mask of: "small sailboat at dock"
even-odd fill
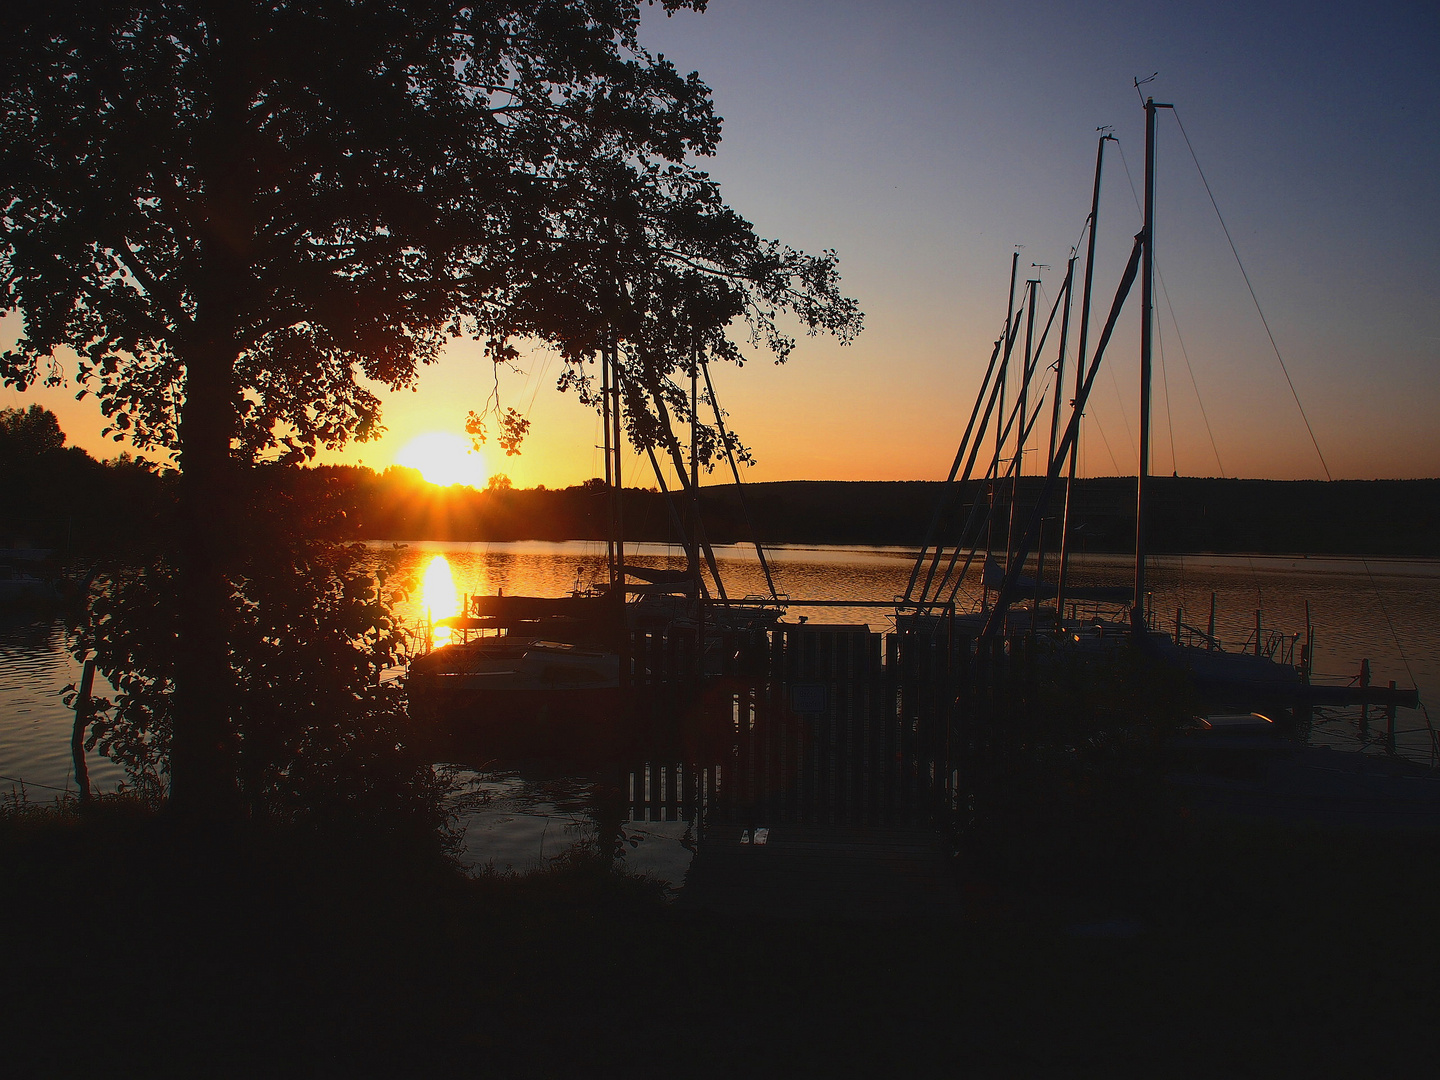
[[[1070,301],[1076,258],[1072,254],[1064,281],[1038,345],[1034,345],[1036,278],[1026,282],[1018,310],[1015,301],[1019,252],[1013,256],[1004,329],[995,346],[937,509],[895,615],[901,633],[960,635],[982,651],[1023,638],[1045,649],[1099,653],[1132,648],[1153,662],[1185,673],[1199,698],[1212,705],[1245,711],[1257,708],[1303,711],[1316,704],[1338,702],[1415,706],[1416,691],[1323,686],[1312,682],[1313,632],[1307,624],[1303,647],[1297,634],[1284,649],[1264,649],[1258,620],[1252,650],[1225,651],[1211,632],[1205,636],[1178,621],[1173,635],[1157,624],[1148,608],[1147,569],[1150,484],[1151,368],[1154,313],[1154,230],[1156,114],[1173,106],[1145,99],[1146,141],[1143,222],[1092,353],[1089,338],[1096,231],[1105,148],[1113,136],[1102,130],[1097,150],[1073,399],[1068,422],[1062,428],[1059,386],[1064,375]],[[1081,590],[1071,581],[1071,492],[1075,476],[1080,425],[1097,373],[1137,276],[1141,286],[1140,355],[1140,411],[1133,585]],[[1041,405],[1026,409],[1032,378],[1045,367],[1039,359],[1057,312],[1062,311],[1046,470],[1032,504],[1021,512],[1017,496],[1023,456]],[[1044,523],[1063,488],[1057,580],[1045,580]],[[974,501],[954,544],[942,542],[943,524],[954,516],[956,498],[968,488]],[[978,611],[957,611],[960,587],[978,561],[981,595]],[[1020,359],[1017,400],[1007,413],[1004,399],[1012,359]],[[992,430],[995,439],[987,470],[982,464],[981,443]],[[1085,598],[1099,605],[1089,618],[1077,618],[1076,605]],[[1022,313],[1026,315],[1023,350],[1017,350]]]
[[[697,455],[692,444],[688,489],[691,505],[688,526],[674,504],[652,447],[649,460],[683,542],[687,566],[683,569],[639,565],[627,560],[620,494],[622,490],[619,372],[609,348],[601,351],[602,405],[609,515],[606,560],[608,579],[559,597],[484,595],[469,597],[460,613],[434,623],[459,638],[433,647],[427,635],[425,652],[410,663],[407,682],[411,713],[426,719],[466,726],[532,722],[552,718],[593,722],[617,716],[629,703],[632,686],[671,677],[684,668],[692,680],[723,669],[721,650],[728,634],[769,630],[787,611],[758,540],[755,546],[770,590],[768,596],[729,597],[699,517]],[[645,646],[656,638],[668,639],[693,659],[677,666],[669,656],[658,662]],[[703,371],[713,405],[714,391],[702,358],[696,358],[692,380],[692,413],[698,402],[697,381]],[[724,429],[718,404],[715,421]]]

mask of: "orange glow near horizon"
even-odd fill
[[[427,432],[411,440],[394,458],[398,464],[418,470],[429,483],[443,487],[459,484],[479,488],[484,487],[489,475],[484,457],[472,448],[465,437],[446,432]]]
[[[449,562],[445,557],[437,554],[428,564],[423,581],[423,606],[432,625],[435,621],[460,614],[460,604]],[[455,634],[448,628],[432,628],[432,646],[440,646],[450,643]]]

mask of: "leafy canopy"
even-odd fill
[[[0,301],[25,313],[25,336],[0,361],[0,377],[14,387],[73,380],[98,396],[112,434],[143,447],[178,447],[187,368],[203,348],[231,357],[227,391],[235,411],[234,446],[245,458],[277,450],[290,460],[378,432],[379,402],[363,380],[400,389],[457,333],[481,337],[502,360],[519,334],[553,342],[573,365],[563,384],[586,387],[582,361],[606,340],[630,342],[635,393],[657,393],[698,334],[724,357],[740,358],[724,329],[748,318],[753,341],[789,353],[775,315],[790,309],[808,330],[858,331],[858,311],[838,293],[833,252],[814,258],[757,237],[692,161],[715,150],[721,128],[705,84],[638,45],[639,0],[442,3],[438,0],[163,0],[130,6],[69,0],[20,0],[0,41]],[[512,413],[501,422],[512,450],[523,432]],[[704,0],[660,0],[665,12],[704,7]],[[68,370],[61,346],[79,354]]]

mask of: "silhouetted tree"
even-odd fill
[[[63,448],[66,438],[54,413],[33,403],[27,410],[9,409],[0,410],[0,465],[13,464],[32,459]]]
[[[166,0],[130,5],[27,0],[11,5],[0,49],[0,276],[6,302],[24,312],[25,335],[0,363],[7,385],[73,380],[98,397],[114,437],[178,452],[182,475],[173,679],[172,805],[190,815],[237,805],[236,679],[227,648],[237,496],[234,465],[268,453],[290,461],[377,431],[380,406],[361,380],[406,386],[452,334],[476,335],[504,360],[515,334],[536,334],[578,361],[621,324],[626,295],[637,297],[652,332],[684,267],[712,282],[720,306],[689,324],[715,328],[745,305],[764,332],[770,310],[790,306],[811,326],[854,326],[834,287],[833,256],[811,259],[756,239],[687,157],[712,153],[720,134],[707,86],[638,47],[639,0],[448,3],[438,0]],[[638,269],[656,252],[666,261],[644,285]],[[665,11],[704,7],[704,0],[659,0]],[[78,356],[67,371],[62,346]]]

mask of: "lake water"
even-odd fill
[[[1440,561],[1222,556],[1170,556],[1154,559],[1149,577],[1158,625],[1173,625],[1176,606],[1184,605],[1186,624],[1204,628],[1215,596],[1216,636],[1234,649],[1253,632],[1256,609],[1262,609],[1265,629],[1303,632],[1307,602],[1315,631],[1317,675],[1352,678],[1368,657],[1374,682],[1419,686],[1422,702],[1440,701]],[[695,820],[685,820],[675,793],[711,791],[716,775],[688,775],[686,765],[635,764],[598,771],[487,758],[452,762],[472,798],[461,820],[464,862],[478,869],[525,871],[546,865],[578,845],[605,844],[618,827],[626,866],[668,881],[680,882],[694,846]],[[73,715],[61,703],[61,689],[79,678],[58,620],[0,616],[0,792],[42,801],[74,791],[69,741]],[[605,545],[591,542],[462,544],[412,543],[397,552],[417,586],[399,610],[412,624],[424,618],[425,598],[420,583],[435,555],[444,554],[459,594],[560,595],[605,576]],[[915,554],[910,548],[790,547],[768,549],[778,589],[792,599],[788,621],[868,623],[873,631],[893,628],[889,612],[861,603],[890,600],[903,593]],[[1318,713],[1311,740],[1358,751],[1381,752],[1375,737],[1385,724],[1373,709],[1369,740],[1360,732],[1357,710],[1330,709]],[[732,596],[768,592],[752,548],[722,547],[716,553]],[[1398,744],[1406,756],[1428,762],[1431,743],[1422,711],[1400,710]],[[1076,563],[1076,583],[1125,583],[1131,573],[1124,558],[1089,556]],[[627,563],[682,567],[684,553],[674,546],[627,545]],[[89,765],[93,785],[109,791],[123,778],[119,769],[92,754]],[[805,600],[852,601],[855,606],[805,607]],[[110,692],[97,678],[96,694]]]

